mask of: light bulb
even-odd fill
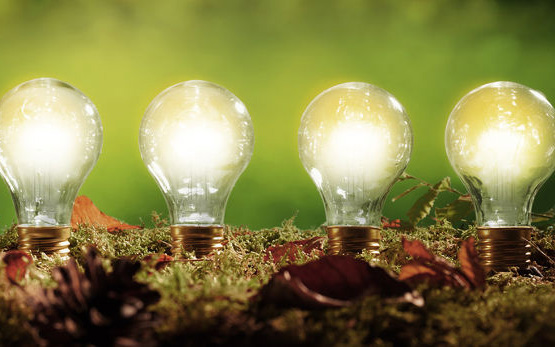
[[[542,93],[513,82],[496,82],[481,86],[464,96],[455,107],[449,118],[445,135],[446,150],[451,164],[473,198],[478,227],[480,256],[487,270],[505,271],[510,266],[526,266],[529,257],[530,219],[531,209],[536,192],[555,169],[555,110]]]
[[[79,189],[94,166],[100,154],[102,145],[102,124],[95,106],[83,93],[67,83],[51,78],[41,78],[22,83],[7,93],[0,102],[0,173],[10,190],[15,208],[18,222],[19,244],[20,249],[36,252],[55,253],[63,256],[69,254],[68,241],[71,230],[70,222],[73,204]]]
[[[195,80],[177,84],[163,91],[151,102],[142,120],[139,139],[141,155],[149,171],[161,189],[169,209],[172,236],[174,240],[172,251],[178,256],[182,250],[195,251],[196,257],[202,257],[222,247],[224,214],[227,200],[235,183],[248,164],[252,155],[254,143],[253,129],[249,113],[241,100],[224,88],[213,83]]]
[[[381,218],[383,205],[390,188],[409,163],[413,140],[410,121],[404,108],[395,97],[383,89],[366,83],[351,82],[338,85],[324,91],[313,100],[303,114],[299,131],[299,150],[301,160],[320,193],[325,207],[330,254],[356,253],[365,248],[376,254],[379,248]]]

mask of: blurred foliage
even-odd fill
[[[279,1],[219,0],[0,0],[0,94],[31,78],[50,76],[70,82],[89,96],[100,110],[105,132],[103,155],[80,192],[93,198],[108,213],[135,224],[154,210],[165,211],[164,199],[140,159],[137,142],[140,120],[151,99],[167,86],[189,79],[210,80],[226,87],[244,101],[252,115],[256,137],[255,152],[251,163],[233,191],[228,205],[226,222],[256,228],[272,226],[298,212],[297,222],[304,227],[320,225],[325,220],[322,204],[315,188],[299,161],[297,151],[297,130],[301,114],[312,98],[325,88],[346,81],[363,81],[379,85],[394,94],[409,111],[415,134],[415,147],[408,171],[431,183],[450,175],[457,190],[465,191],[447,161],[443,141],[444,128],[450,111],[460,97],[477,85],[496,80],[512,80],[543,91],[550,100],[555,100],[555,26],[553,1],[443,0],[374,0],[283,0]],[[395,203],[386,202],[384,214],[392,218],[403,217],[419,196],[414,194]],[[2,185],[0,189],[0,224],[9,225],[15,217],[8,190]],[[545,211],[552,206],[555,180],[552,176],[538,196],[535,211]],[[400,182],[390,195],[395,196],[407,189],[409,182]],[[441,206],[448,202],[440,195],[436,205]]]

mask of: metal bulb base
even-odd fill
[[[68,240],[71,234],[71,226],[65,226],[40,227],[32,226],[17,226],[17,230],[19,237],[18,241],[19,249],[25,251],[35,254],[42,253],[49,255],[57,254],[65,258],[69,256],[69,246],[70,244]]]
[[[480,260],[483,267],[486,272],[494,271],[499,272],[508,271],[509,267],[526,268],[530,263],[531,246],[529,242],[531,235],[532,227],[478,227],[478,248]]]
[[[380,228],[369,226],[328,226],[326,228],[328,236],[328,254],[333,255],[355,255],[360,254],[364,249],[375,255],[379,254],[381,235]]]
[[[195,226],[173,225],[170,226],[172,239],[172,254],[177,258],[181,257],[182,252],[194,252],[196,258],[203,258],[214,252],[222,249],[223,247],[222,242],[224,238],[223,233],[223,226]]]

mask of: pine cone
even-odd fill
[[[149,306],[158,302],[160,298],[159,292],[150,289],[147,285],[134,281],[133,277],[140,267],[140,263],[122,259],[116,260],[113,264],[113,272],[106,273],[97,252],[94,248],[90,248],[86,256],[85,273],[80,273],[74,258],[65,266],[54,269],[53,276],[58,284],[58,289],[42,289],[31,297],[34,314],[31,324],[38,331],[37,342],[42,345],[53,346],[65,345],[102,346],[149,346],[156,345],[154,338],[154,328],[159,318],[152,312],[148,311]]]

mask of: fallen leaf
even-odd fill
[[[13,250],[5,253],[3,260],[6,265],[6,269],[5,270],[7,279],[14,284],[16,284],[22,280],[25,277],[28,266],[33,263],[32,257],[27,253],[23,251],[17,250]]]
[[[389,220],[387,217],[383,216],[382,216],[381,220],[382,228],[385,229],[385,228],[396,229],[401,228],[401,223],[400,219]]]
[[[149,255],[144,256],[143,261],[152,267],[157,271],[159,271],[166,267],[168,264],[174,261],[173,257],[166,254],[149,254]]]
[[[459,258],[463,268],[457,268],[446,260],[433,254],[418,240],[410,241],[403,238],[402,241],[404,250],[413,258],[410,262],[402,267],[398,279],[409,283],[414,286],[423,283],[427,283],[442,286],[448,286],[458,288],[476,289],[485,287],[485,275],[480,265],[478,256],[474,246],[474,239],[469,239],[463,243]]]
[[[86,196],[80,196],[75,199],[71,221],[72,228],[77,230],[80,224],[87,224],[99,227],[105,227],[110,232],[133,229],[141,229],[140,226],[126,224],[112,217],[107,215],[98,209],[93,203],[91,199]]]
[[[276,264],[280,263],[285,260],[288,262],[296,262],[300,251],[308,255],[315,253],[320,256],[324,255],[323,247],[325,238],[323,237],[314,237],[312,238],[303,240],[288,242],[281,245],[271,246],[266,250],[266,254],[264,258],[265,261],[272,260]]]
[[[486,275],[484,270],[480,263],[478,254],[475,248],[475,241],[473,236],[462,242],[462,245],[458,255],[459,261],[461,265],[462,272],[465,274],[469,281],[471,281],[475,288],[481,288],[485,287],[486,281]]]
[[[419,259],[420,258],[428,260],[432,260],[436,257],[425,247],[423,243],[417,240],[412,241],[408,240],[403,237],[402,240],[402,244],[403,248],[411,257]]]
[[[290,265],[283,268],[271,278],[269,282],[261,288],[257,297],[261,303],[282,307],[319,308],[347,306],[367,295],[377,295],[383,298],[390,298],[395,301],[408,302],[418,306],[423,306],[423,298],[406,284],[392,277],[382,268],[370,265],[363,261],[347,256],[325,256],[317,260],[301,265]]]

